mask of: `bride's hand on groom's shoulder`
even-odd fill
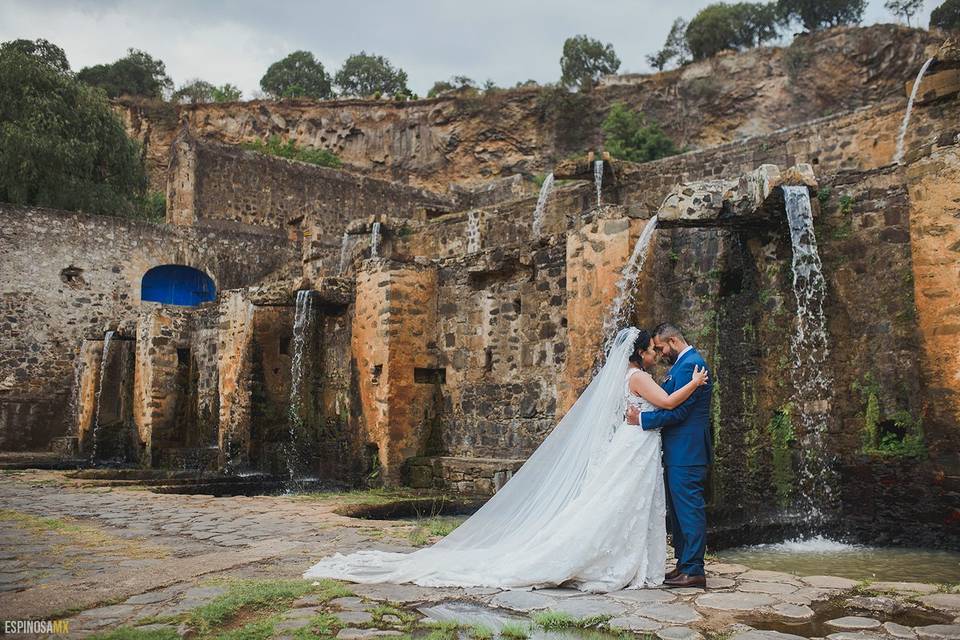
[[[705,385],[709,383],[709,375],[706,367],[700,367],[695,365],[692,377],[699,387]]]

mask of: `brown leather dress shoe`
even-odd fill
[[[675,578],[681,574],[679,567],[675,567],[674,569],[670,571],[665,574],[665,580],[670,580]]]
[[[682,573],[673,578],[665,580],[663,585],[672,588],[684,588],[688,587],[693,588],[699,588],[706,589],[706,579],[704,575],[690,575]]]

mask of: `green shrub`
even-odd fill
[[[245,143],[241,145],[245,149],[293,160],[301,161],[320,166],[336,168],[342,166],[342,161],[333,153],[324,149],[308,149],[300,147],[292,140],[283,142],[279,135],[272,135],[266,142],[260,141]]]
[[[734,4],[720,2],[709,5],[698,12],[688,25],[685,34],[686,41],[695,60],[708,58],[725,49],[740,50],[758,45],[777,37],[778,16],[775,5],[769,4],[742,2]]]
[[[646,123],[642,115],[630,110],[624,103],[614,103],[602,125],[605,136],[604,147],[613,157],[634,162],[645,162],[677,154],[678,150],[670,138],[666,136],[655,122]]]

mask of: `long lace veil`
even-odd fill
[[[474,559],[493,558],[520,549],[582,491],[587,480],[596,471],[601,452],[623,419],[625,408],[624,384],[629,357],[639,329],[631,327],[621,330],[610,345],[605,364],[568,412],[506,484],[476,512],[446,537],[430,547],[404,554],[365,550],[346,556],[338,553],[327,561],[323,560],[305,573],[306,577],[338,577],[362,582],[398,580],[422,575],[425,569],[466,553]]]
[[[623,417],[625,409],[624,378],[638,329],[631,327],[620,330],[613,342],[604,365],[564,417],[505,485],[471,517],[433,547],[439,549],[476,549],[508,544],[510,540],[528,538],[550,520],[569,502],[579,494],[591,466]]]

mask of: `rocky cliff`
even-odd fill
[[[545,172],[558,159],[602,144],[599,125],[612,103],[625,102],[658,122],[680,147],[696,150],[884,100],[903,100],[903,84],[921,66],[931,45],[942,43],[943,35],[891,24],[857,28],[836,28],[817,34],[799,36],[786,48],[759,48],[737,54],[731,52],[672,71],[651,75],[609,76],[589,95],[536,87],[496,92],[486,95],[461,95],[401,103],[381,101],[259,101],[181,106],[127,101],[117,105],[132,137],[141,140],[154,187],[162,189],[171,144],[180,123],[186,122],[195,135],[233,144],[277,134],[309,147],[328,149],[337,153],[352,170],[442,191],[452,183],[476,183],[501,175]]]

